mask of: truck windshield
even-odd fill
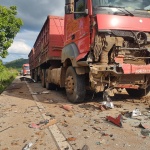
[[[24,66],[25,71],[26,70],[29,70],[29,66]]]
[[[150,0],[93,0],[93,7],[108,7],[106,6],[111,7],[119,7],[128,8],[137,9],[150,10]]]

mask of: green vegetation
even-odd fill
[[[4,6],[1,6],[0,4],[0,56],[3,58],[5,58],[8,54],[7,50],[11,45],[13,42],[13,40],[16,35],[19,31],[21,27],[23,24],[22,20],[20,18],[16,18],[17,12],[17,8],[16,6],[12,6],[8,8]]]
[[[21,58],[7,63],[4,65],[8,68],[10,68],[17,69],[19,72],[21,69],[23,64],[28,63],[28,59],[25,59]]]
[[[1,61],[0,62],[0,93],[13,81],[18,74],[18,71],[12,68],[9,68],[9,69],[4,66],[3,65]]]

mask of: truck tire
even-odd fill
[[[145,89],[126,89],[127,93],[132,97],[138,98],[148,95],[149,91],[149,86],[146,90],[145,92]]]
[[[70,102],[75,103],[83,102],[85,97],[86,90],[85,89],[85,79],[84,75],[77,75],[74,68],[70,66],[70,68],[69,66],[66,72],[65,86],[67,97]]]

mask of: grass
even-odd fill
[[[14,69],[10,68],[9,69],[1,65],[0,66],[0,93],[2,93],[12,82],[18,74],[18,71]]]

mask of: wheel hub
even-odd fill
[[[74,84],[73,77],[72,76],[68,76],[66,79],[65,84],[66,91],[71,94],[73,94],[74,88]]]

